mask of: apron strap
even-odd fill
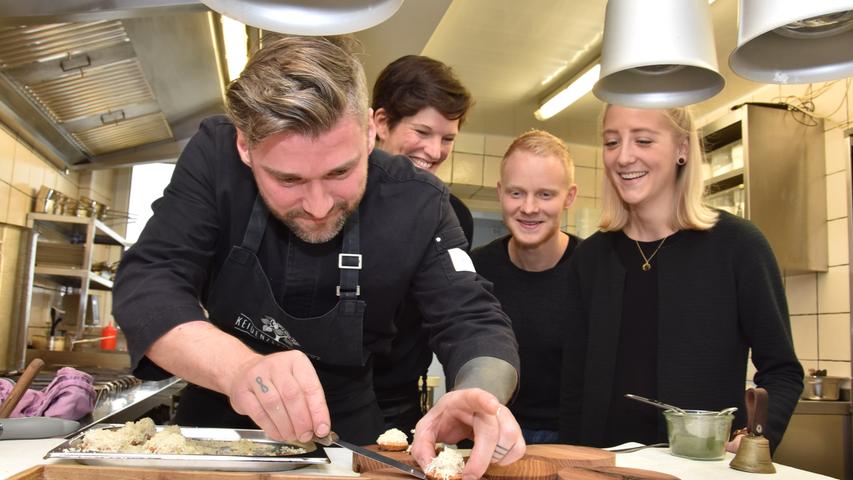
[[[358,273],[362,266],[362,257],[360,253],[359,216],[359,211],[357,208],[347,220],[343,230],[342,251],[338,256],[338,267],[340,271],[340,283],[337,287],[337,295],[343,300],[355,300],[360,294],[360,287],[358,283]],[[256,198],[245,234],[241,246],[253,253],[257,252],[264,235],[269,215],[268,209],[259,193]]]
[[[249,221],[241,246],[246,249],[256,254],[265,232],[269,215],[268,210],[260,194],[257,194]]]
[[[343,300],[355,300],[360,294],[360,287],[358,283],[359,270],[362,268],[362,255],[360,254],[359,231],[359,212],[358,207],[349,217],[344,227],[343,236],[342,252],[338,256],[338,267],[340,271],[340,283],[337,289],[337,294]]]

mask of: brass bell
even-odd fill
[[[755,436],[747,435],[742,438],[736,456],[730,463],[730,467],[739,470],[752,473],[775,473],[776,471],[771,459],[769,444],[768,440],[762,436]]]
[[[763,435],[763,429],[767,416],[767,393],[765,389],[758,387],[746,391],[746,404],[748,416],[748,427],[749,433],[741,439],[739,447],[735,457],[730,463],[731,468],[751,473],[775,473],[776,471],[771,459],[770,447],[769,442]]]

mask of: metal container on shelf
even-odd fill
[[[839,400],[840,394],[840,384],[844,379],[841,377],[808,375],[804,378],[804,389],[801,398],[809,400],[823,400],[834,401]]]
[[[54,213],[57,204],[57,200],[62,196],[62,194],[51,188],[45,186],[41,186],[36,198],[34,211],[42,213]]]

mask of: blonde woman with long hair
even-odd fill
[[[560,432],[562,442],[611,447],[631,440],[648,444],[667,441],[661,411],[623,397],[628,392],[690,409],[716,410],[737,406],[735,427],[745,426],[744,391],[749,353],[757,370],[753,381],[769,392],[769,417],[764,434],[774,448],[779,444],[802,389],[803,371],[794,353],[785,296],[780,272],[768,242],[754,224],[728,213],[710,208],[702,203],[701,147],[689,112],[684,109],[634,109],[611,105],[605,108],[602,124],[604,179],[600,230],[579,245],[572,259],[561,397]],[[729,445],[730,450],[736,449],[739,439]]]

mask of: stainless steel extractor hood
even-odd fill
[[[0,120],[60,168],[101,168],[175,159],[204,116],[223,112],[223,65],[218,55],[218,18],[201,3],[191,0],[73,0],[58,2],[46,0],[0,0],[0,116]]]

